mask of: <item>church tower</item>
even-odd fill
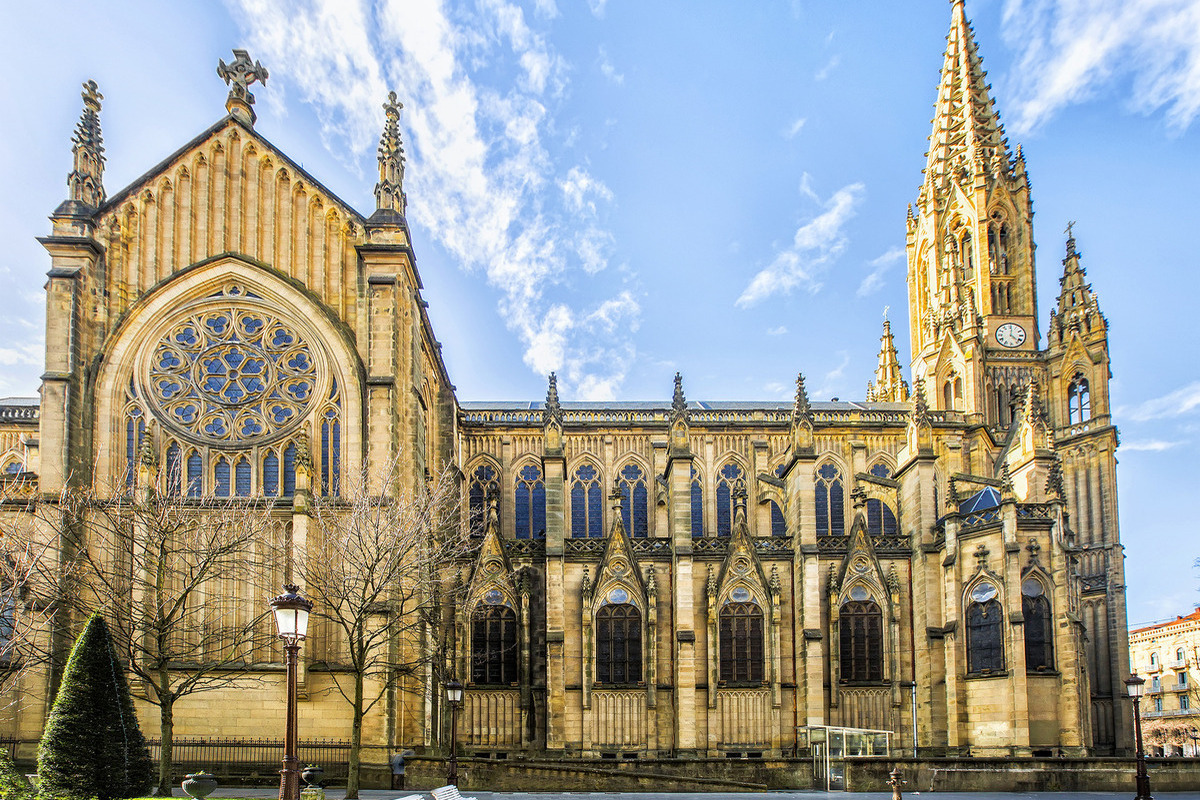
[[[1001,394],[997,387],[1019,387],[1039,377],[1029,357],[1038,350],[1038,337],[1031,199],[1021,148],[1010,153],[962,0],[956,0],[942,69],[924,178],[915,207],[909,206],[907,238],[913,381],[923,388],[934,409],[960,411],[991,425],[1007,425],[1012,421],[1011,389]]]

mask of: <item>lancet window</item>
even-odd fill
[[[704,533],[703,506],[703,488],[701,476],[693,465],[690,474],[691,478],[690,493],[691,521],[691,533],[693,537],[702,537]]]
[[[898,532],[898,524],[896,516],[888,505],[879,499],[872,498],[867,500],[866,506],[868,534],[872,536],[895,536]],[[879,462],[870,468],[869,473],[879,478],[891,478],[891,470],[885,463]]]
[[[598,471],[592,464],[582,464],[574,472],[571,483],[571,536],[578,538],[603,538],[602,515],[602,493]]]
[[[818,535],[844,535],[844,498],[843,485],[840,472],[834,464],[827,462],[818,469],[815,484],[815,507]]]
[[[860,585],[853,590],[849,600],[842,605],[839,616],[839,651],[840,679],[844,682],[875,682],[883,680],[883,617],[881,608]],[[855,599],[856,594],[861,595],[861,599]]]
[[[596,613],[597,678],[600,683],[636,683],[642,680],[642,648],[641,615],[634,605],[627,603],[603,605]]]
[[[1002,612],[995,585],[987,581],[982,581],[975,586],[971,592],[966,614],[967,630],[967,651],[968,673],[980,674],[1004,670],[1004,651],[1002,631]]]
[[[517,619],[514,610],[506,605],[480,603],[473,614],[471,622],[471,679],[473,683],[484,685],[508,685],[518,681],[518,642]]]
[[[1022,583],[1022,612],[1024,619],[1024,631],[1026,668],[1030,671],[1042,671],[1054,669],[1053,646],[1053,625],[1050,605],[1043,583],[1035,577],[1029,577]]]
[[[1089,386],[1088,380],[1081,373],[1076,373],[1068,388],[1069,424],[1076,424],[1086,421],[1091,418],[1091,410]]]
[[[721,681],[730,683],[751,682],[757,683],[763,680],[764,664],[763,614],[759,604],[748,601],[726,603],[719,612],[719,673]]]
[[[629,463],[622,468],[617,482],[621,495],[621,507],[622,521],[627,532],[631,537],[644,538],[648,536],[648,514],[649,504],[645,473],[637,464]]]
[[[519,470],[515,483],[515,534],[518,539],[544,538],[546,529],[546,491],[541,468],[534,464],[527,464]]]
[[[734,496],[739,489],[744,490],[746,486],[745,474],[743,469],[737,462],[729,461],[720,469],[716,487],[717,513],[717,536],[730,536],[732,532],[732,526],[734,513]]]
[[[769,500],[770,518],[770,528],[772,536],[776,536],[783,537],[787,535],[786,519],[780,506],[775,500]]]
[[[498,496],[499,490],[499,484],[496,469],[489,464],[481,464],[472,471],[468,489],[468,517],[471,536],[482,536],[484,532],[486,523],[488,499],[492,496]]]

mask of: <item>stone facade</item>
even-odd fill
[[[543,753],[558,758],[781,756],[806,746],[809,730],[827,725],[890,731],[894,747],[931,755],[1111,754],[1129,747],[1129,710],[1119,699],[1128,664],[1106,327],[1071,237],[1045,347],[1038,328],[1029,187],[1022,151],[1010,152],[992,103],[962,2],[955,3],[924,182],[907,218],[913,391],[902,377],[889,322],[883,328],[879,365],[864,402],[810,402],[800,377],[793,403],[688,402],[678,375],[671,402],[560,403],[552,375],[545,403],[458,402],[426,313],[407,223],[398,102],[386,102],[376,211],[364,217],[326,189],[257,131],[247,85],[267,73],[239,55],[226,116],[115,196],[104,196],[98,89],[86,86],[68,198],[52,216],[47,304],[47,355],[39,409],[13,402],[0,409],[0,467],[13,462],[45,505],[69,484],[162,489],[179,474],[202,495],[233,491],[268,498],[294,538],[308,530],[304,494],[335,495],[360,471],[374,477],[398,459],[402,487],[415,487],[448,464],[461,472],[472,552],[445,567],[444,656],[425,673],[405,676],[365,721],[364,741],[379,748],[436,747],[446,731],[437,676],[457,675],[467,684],[459,740],[471,754]],[[187,698],[176,709],[176,736],[272,736],[282,723],[277,672],[265,668],[259,680]],[[339,674],[308,670],[300,718],[304,737],[348,738],[348,710],[324,691]],[[0,724],[0,733],[35,737],[45,709],[27,704]],[[280,486],[300,452],[311,453],[311,485]],[[226,358],[220,374],[202,372],[213,358]],[[10,493],[7,515],[27,513]],[[303,653],[322,652],[318,632]]]
[[[1168,756],[1190,755],[1195,758],[1200,752],[1200,673],[1196,666],[1200,655],[1200,607],[1191,613],[1171,621],[1129,630],[1130,667],[1145,680],[1143,698],[1140,702],[1147,753]]]

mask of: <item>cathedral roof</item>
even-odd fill
[[[688,409],[694,411],[791,411],[792,401],[693,401],[686,402]],[[636,411],[671,410],[671,402],[665,401],[573,401],[560,403],[562,410],[617,410]],[[864,410],[907,411],[911,407],[909,403],[879,402],[830,401],[810,403],[814,411],[847,411]],[[508,411],[541,410],[546,404],[542,401],[462,401],[459,405],[465,411]]]
[[[987,487],[971,495],[959,504],[959,514],[968,514],[995,508],[1001,504],[1001,496],[994,487]]]

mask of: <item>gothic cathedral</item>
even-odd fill
[[[460,474],[470,551],[445,569],[437,663],[421,674],[404,676],[391,700],[372,709],[363,726],[367,744],[435,748],[441,735],[438,676],[456,675],[466,687],[458,741],[466,753],[597,758],[794,755],[830,727],[889,732],[893,748],[929,755],[1110,754],[1126,750],[1132,722],[1122,698],[1128,658],[1106,323],[1070,233],[1045,341],[1038,313],[1030,183],[1022,151],[1009,149],[961,0],[955,0],[924,177],[906,219],[912,390],[905,381],[889,324],[884,322],[878,369],[863,402],[810,402],[801,376],[792,403],[690,402],[678,374],[669,402],[561,403],[551,374],[545,403],[459,402],[428,319],[407,220],[399,104],[390,97],[380,146],[376,209],[364,217],[260,134],[248,86],[267,73],[244,55],[222,67],[231,89],[225,116],[125,189],[105,195],[98,87],[86,84],[68,193],[42,242],[48,252],[46,365],[39,402],[0,407],[0,472],[26,489],[25,501],[0,506],[0,521],[12,522],[33,499],[50,504],[72,481],[122,487],[145,485],[196,497],[241,495],[270,499],[291,532],[309,512],[302,494],[337,496],[352,475],[402,463],[401,483],[414,487],[449,464]],[[249,688],[215,690],[179,707],[176,735],[268,736],[256,715],[233,712],[279,694],[277,669]],[[315,689],[338,673],[308,669],[304,735],[347,739],[347,710]],[[0,721],[4,736],[37,737],[46,709],[23,705]],[[211,358],[226,359],[220,376],[198,377]]]

